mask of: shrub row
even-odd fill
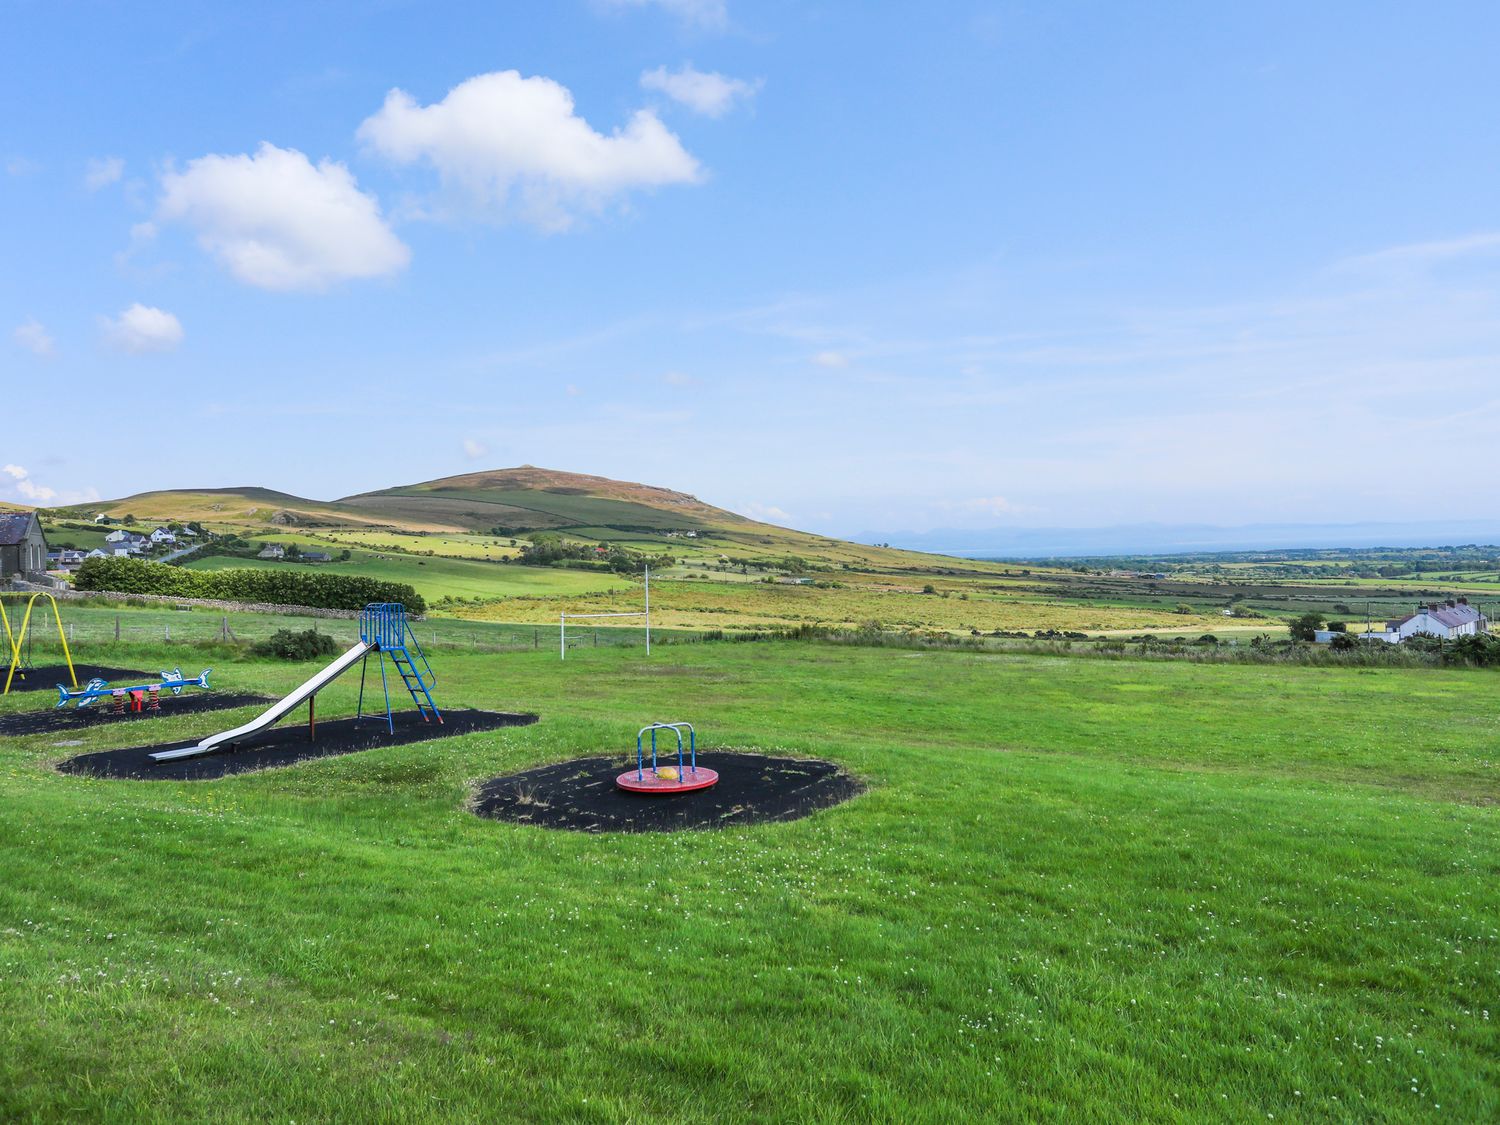
[[[74,576],[74,587],[81,590],[259,602],[330,609],[356,610],[371,602],[402,602],[410,613],[425,614],[425,600],[408,584],[387,582],[353,576],[294,570],[233,569],[200,571],[129,558],[87,558]]]

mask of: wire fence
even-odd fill
[[[70,646],[89,651],[116,646],[171,644],[252,644],[269,639],[278,630],[316,630],[347,646],[358,640],[358,620],[287,614],[194,610],[85,607],[65,603],[62,610],[63,629]],[[414,625],[425,647],[488,651],[557,650],[558,626],[476,622],[442,618],[429,618]],[[574,627],[568,630],[568,648],[645,646],[644,629],[637,627]],[[39,655],[60,653],[57,625],[49,608],[39,603],[32,615],[23,646],[23,658],[29,661]],[[22,609],[10,598],[4,601],[13,634],[19,634]],[[697,636],[693,632],[655,630],[653,639],[665,643]]]

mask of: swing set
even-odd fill
[[[78,689],[78,682],[57,601],[50,592],[33,593],[26,603],[25,611],[18,631],[13,631],[10,619],[6,612],[4,601],[0,598],[0,621],[3,625],[10,656],[8,671],[0,695],[8,694],[18,669],[24,681],[26,672],[34,668],[29,632],[33,610],[38,599],[45,599],[51,606],[59,638],[73,688]],[[26,645],[24,666],[22,645]]]

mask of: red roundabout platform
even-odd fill
[[[698,767],[683,769],[681,779],[657,778],[650,768],[643,770],[631,769],[619,775],[616,780],[618,787],[629,792],[654,795],[667,795],[691,792],[708,788],[718,783],[719,775],[715,770]]]

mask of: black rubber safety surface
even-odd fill
[[[161,673],[75,663],[74,670],[80,688],[93,678],[103,679],[114,686],[126,687],[153,682],[159,679]],[[46,690],[55,693],[59,683],[72,688],[67,666],[60,664],[24,670],[18,669],[11,685],[11,693]],[[9,664],[0,664],[0,687],[2,687]]]
[[[394,715],[394,734],[387,727],[383,716],[357,720],[351,717],[317,722],[315,741],[309,741],[306,725],[294,722],[246,737],[235,750],[156,763],[148,756],[154,752],[194,745],[196,740],[83,754],[58,764],[61,773],[143,780],[206,780],[252,771],[287,766],[314,759],[534,723],[539,719],[535,714],[456,710],[443,712],[443,723],[425,722],[415,710]]]
[[[487,781],[479,788],[472,808],[479,816],[551,828],[590,832],[660,832],[727,827],[799,819],[852,798],[863,791],[863,784],[831,762],[725,751],[698,752],[698,764],[717,770],[721,780],[712,788],[674,795],[626,793],[614,784],[618,775],[636,764],[619,757],[589,757],[541,767]]]
[[[42,733],[62,733],[127,721],[224,710],[257,705],[264,707],[274,701],[270,697],[240,693],[186,693],[195,689],[186,689],[183,696],[173,696],[169,691],[161,694],[161,710],[126,711],[116,714],[112,698],[103,698],[84,708],[73,706],[0,716],[0,735],[24,735]]]

